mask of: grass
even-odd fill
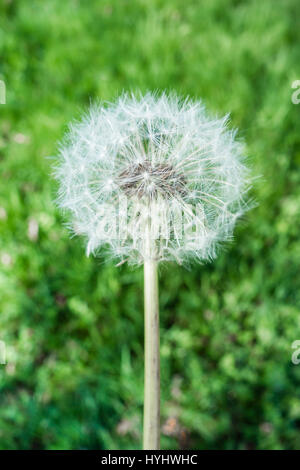
[[[297,0],[260,1],[212,0],[208,2],[187,0],[80,1],[71,0],[5,1],[0,5],[0,78],[6,82],[6,105],[0,105],[0,162],[2,175],[0,190],[0,339],[7,343],[7,366],[0,366],[0,449],[113,449],[138,448],[141,444],[143,385],[143,317],[142,272],[124,266],[117,268],[101,259],[85,258],[82,239],[71,239],[54,204],[56,185],[51,175],[52,156],[68,122],[79,115],[93,99],[113,100],[122,90],[168,89],[203,99],[213,114],[231,112],[231,122],[245,141],[254,175],[261,175],[252,192],[259,204],[237,229],[235,243],[228,245],[214,264],[194,267],[188,271],[176,265],[161,268],[161,339],[163,404],[162,431],[162,448],[222,449],[300,449],[300,368],[291,363],[291,343],[300,337],[299,217],[300,107],[291,103],[291,83],[300,77],[300,36],[297,20],[300,8]]]

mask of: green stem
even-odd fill
[[[146,259],[144,263],[144,301],[145,323],[145,365],[144,388],[144,423],[143,446],[143,450],[158,450],[160,447],[160,365],[159,342],[159,318],[158,287],[157,261],[150,259]]]

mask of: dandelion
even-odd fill
[[[243,147],[236,139],[236,132],[228,129],[228,116],[221,118],[210,118],[201,102],[188,99],[183,100],[174,94],[149,94],[137,96],[124,94],[114,104],[93,106],[80,122],[72,124],[66,137],[60,147],[60,160],[55,172],[59,183],[58,205],[70,215],[70,227],[74,233],[85,236],[87,254],[99,254],[102,248],[119,261],[144,266],[145,326],[145,390],[144,413],[144,449],[159,449],[159,322],[157,265],[163,261],[174,261],[181,264],[209,261],[216,257],[220,244],[231,239],[236,220],[247,210],[246,194],[249,187],[248,171],[243,162]]]

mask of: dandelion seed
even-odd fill
[[[148,93],[143,98],[124,94],[116,103],[109,106],[93,106],[81,122],[72,125],[60,152],[60,164],[56,171],[60,186],[58,201],[62,208],[68,208],[73,222],[73,226],[80,227],[80,233],[86,236],[89,252],[97,254],[101,247],[108,247],[111,254],[121,262],[125,259],[131,264],[142,264],[147,256],[144,236],[149,220],[168,225],[168,238],[156,238],[152,251],[157,261],[174,260],[180,263],[209,260],[215,257],[220,243],[230,239],[238,216],[242,215],[247,207],[245,197],[248,187],[248,172],[243,163],[243,147],[235,139],[235,133],[227,129],[228,117],[210,119],[202,103],[189,100],[182,100],[174,95],[155,95]],[[116,210],[106,211],[101,216],[108,226],[117,223],[111,219],[117,212],[128,227],[126,238],[112,238],[99,229],[99,208],[109,205],[114,206]],[[173,218],[174,202],[184,221],[193,207],[201,208],[201,217],[195,215],[192,221],[197,237],[189,230],[183,230],[181,238],[174,236]],[[120,200],[123,196],[129,199],[129,205],[139,204],[145,217],[134,220],[131,212],[120,214]]]

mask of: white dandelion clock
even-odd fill
[[[105,248],[122,263],[126,261],[132,264],[144,264],[145,280],[145,398],[144,421],[144,449],[159,449],[159,346],[157,264],[162,261],[173,261],[180,263],[211,260],[216,256],[218,247],[222,242],[231,239],[235,223],[247,208],[246,196],[249,185],[248,171],[243,162],[243,148],[236,139],[235,132],[228,129],[228,117],[211,119],[207,114],[202,102],[181,99],[174,95],[156,95],[149,93],[144,96],[122,95],[115,104],[92,106],[89,112],[80,122],[73,124],[60,148],[60,161],[55,173],[60,184],[58,202],[61,208],[70,214],[72,231],[85,236],[87,243],[87,254],[98,254],[101,248]]]

